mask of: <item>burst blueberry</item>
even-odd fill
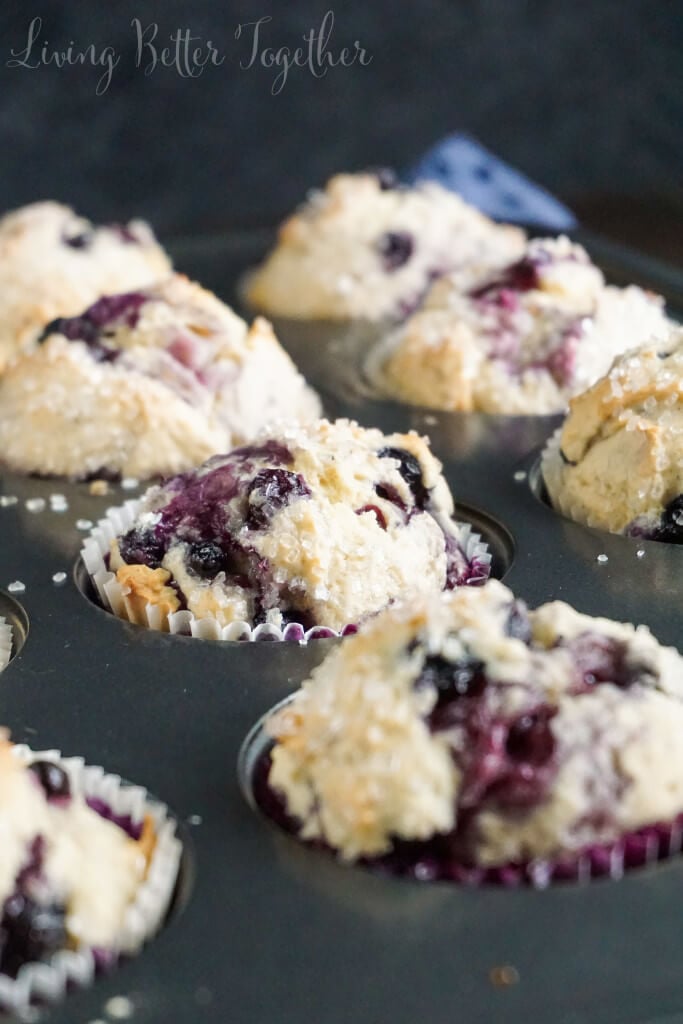
[[[263,469],[256,474],[249,487],[248,496],[249,509],[246,519],[246,525],[251,529],[262,529],[268,526],[274,514],[297,499],[310,497],[311,492],[302,476],[282,469]]]
[[[199,576],[205,578],[214,578],[225,566],[225,556],[221,547],[211,542],[200,542],[190,546],[187,559],[188,567]]]

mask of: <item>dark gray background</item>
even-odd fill
[[[681,207],[683,18],[681,3],[667,0],[497,0],[396,2],[251,0],[242,3],[130,0],[115,3],[26,0],[3,5],[0,23],[0,152],[3,208],[50,196],[69,201],[94,218],[115,219],[142,212],[164,236],[220,229],[232,223],[264,222],[282,213],[335,170],[375,164],[406,165],[445,132],[463,128],[572,203],[588,221],[628,234],[631,221],[645,223],[656,250]],[[334,54],[357,39],[373,58],[368,67],[337,68],[318,80],[306,69],[293,69],[280,95],[271,95],[274,71],[238,66],[250,56],[250,39],[234,39],[237,24],[270,15],[273,20],[262,31],[264,45],[298,46],[302,33],[318,25],[330,6],[336,17],[329,48]],[[159,67],[148,77],[135,64],[135,33],[129,22],[135,17],[159,24],[158,44],[179,27],[212,41],[226,57],[221,67],[208,67],[197,80],[184,79],[174,70]],[[42,33],[30,59],[35,61],[42,43],[49,40],[49,49],[111,45],[121,54],[110,88],[103,96],[94,94],[100,71],[89,67],[7,68],[10,51],[25,48],[29,22],[42,16]]]

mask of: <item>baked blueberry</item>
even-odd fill
[[[378,240],[378,248],[385,270],[389,272],[397,270],[409,261],[415,248],[415,242],[411,233],[406,231],[389,231]]]

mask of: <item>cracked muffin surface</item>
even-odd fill
[[[311,191],[306,203],[281,226],[276,245],[247,283],[248,302],[268,314],[298,319],[369,320],[404,317],[417,305],[434,278],[448,271],[468,267],[483,269],[501,266],[522,253],[525,235],[519,228],[494,223],[455,194],[436,184],[424,182],[414,187],[403,187],[386,172],[335,175],[322,190]]]
[[[575,854],[594,844],[614,842],[641,826],[675,819],[683,809],[683,759],[679,739],[683,721],[683,661],[676,650],[660,646],[647,629],[584,615],[558,601],[531,611],[500,583],[492,580],[480,588],[426,596],[386,609],[330,654],[286,705],[269,718],[266,728],[273,740],[268,783],[301,838],[331,847],[345,860],[381,861],[389,870],[406,856],[429,856],[443,867],[451,864],[487,868]]]
[[[499,271],[470,275],[466,281],[462,274],[448,275],[435,283],[417,312],[370,351],[366,372],[383,392],[409,403],[447,411],[477,411],[512,414],[547,414],[566,408],[569,397],[596,381],[617,354],[656,334],[665,334],[671,329],[660,298],[635,286],[622,289],[607,285],[602,274],[581,247],[564,238],[530,240],[522,257]]]

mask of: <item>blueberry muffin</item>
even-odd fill
[[[453,193],[436,184],[425,182],[410,188],[399,186],[392,176],[383,173],[339,174],[330,180],[323,191],[313,191],[304,205],[281,226],[276,246],[252,277],[246,290],[249,303],[271,315],[301,319],[368,320],[403,317],[415,307],[433,279],[444,272],[466,266],[499,267],[522,254],[524,232],[511,226],[498,226]]]
[[[45,325],[57,317],[75,316],[102,295],[142,288],[168,275],[171,269],[170,261],[146,223],[140,220],[97,227],[67,207],[54,202],[39,202],[14,211],[0,219],[0,369],[23,349],[30,346]]]
[[[112,963],[121,952],[129,952],[130,915],[156,855],[158,832],[152,816],[119,815],[106,800],[86,794],[65,764],[53,758],[20,757],[4,732],[0,739],[0,817],[3,837],[0,879],[2,918],[0,925],[0,974],[14,978],[26,964],[48,960],[61,950],[92,950],[98,963]],[[161,906],[152,908],[153,891],[146,892],[147,910],[140,908],[133,912],[145,918],[154,910],[157,926],[172,892],[168,888]],[[3,985],[2,1003],[9,990]]]
[[[377,346],[368,359],[368,373],[382,391],[405,402],[448,411],[478,411],[509,414],[549,414],[565,409],[569,397],[589,385],[606,371],[615,355],[655,334],[668,332],[671,325],[664,313],[661,299],[634,286],[623,289],[606,286],[602,273],[590,261],[584,250],[563,237],[530,241],[522,258],[498,272],[465,282],[462,275],[451,275],[436,282],[419,310]]]
[[[414,433],[387,435],[343,419],[331,424],[324,420],[308,427],[294,427],[262,435],[252,444],[213,458],[197,469],[148,490],[131,529],[114,540],[108,562],[126,598],[124,615],[133,621],[148,623],[147,606],[160,610],[163,629],[169,614],[186,609],[197,619],[213,619],[222,626],[235,622],[280,626],[292,620],[307,629],[320,625],[337,631],[358,622],[407,592],[449,588],[487,576],[488,561],[468,552],[467,531],[452,521],[453,501],[437,460],[431,455],[425,441]]]
[[[530,611],[501,584],[493,580],[480,588],[465,588],[391,607],[364,625],[359,633],[331,652],[289,703],[266,723],[274,744],[256,793],[259,804],[305,840],[334,849],[343,861],[363,861],[393,872],[428,878],[511,880],[527,866],[541,882],[589,850],[597,865],[599,850],[617,861],[627,837],[652,826],[665,854],[668,825],[683,812],[683,660],[674,649],[661,647],[647,629],[587,616],[558,601]]]
[[[562,429],[550,443],[543,457],[543,475],[551,503],[560,511],[579,522],[603,530],[672,543],[683,543],[683,450],[680,443],[683,430],[683,330],[675,329],[663,340],[654,341],[617,357],[608,373],[586,391],[573,399]]]
[[[143,477],[177,473],[252,437],[267,422],[274,419],[311,420],[319,415],[320,405],[263,319],[257,319],[251,328],[212,294],[178,274],[148,289],[103,297],[78,317],[56,319],[44,329],[36,349],[20,357],[0,379],[0,449],[2,461],[13,470],[79,478],[97,475]]]

